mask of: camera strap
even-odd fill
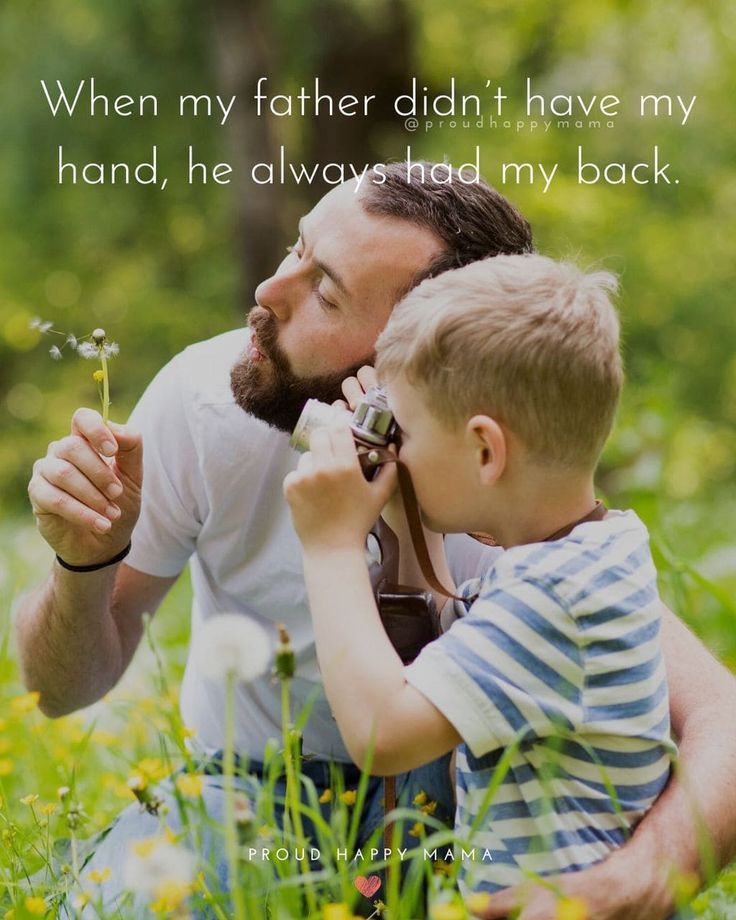
[[[398,480],[414,550],[422,573],[431,589],[441,595],[454,600],[469,600],[460,597],[443,585],[435,574],[426,542],[415,492],[408,468],[390,450],[383,448],[372,448],[358,453],[372,453],[371,462],[377,466],[392,462],[396,463],[398,476]],[[550,542],[566,537],[580,524],[603,520],[607,513],[607,508],[600,500],[596,500],[593,509],[582,517],[566,525],[538,542]],[[489,534],[476,532],[468,535],[485,545],[498,546],[497,541]]]

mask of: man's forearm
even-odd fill
[[[111,602],[118,566],[91,573],[71,573],[54,563],[52,571],[44,583],[25,599],[16,619],[17,637],[24,680],[29,689],[41,692],[40,707],[49,716],[63,715],[97,700],[114,685],[125,667],[120,636],[111,612]]]
[[[671,867],[673,872],[696,874],[704,881],[710,872],[721,868],[736,856],[736,733],[731,729],[732,717],[725,716],[736,704],[736,682],[723,671],[720,693],[714,685],[714,694],[696,710],[692,711],[678,730],[680,751],[679,766],[662,795],[640,824],[626,849],[631,850],[631,858],[637,861],[637,852],[656,855],[660,864]],[[710,668],[721,668],[713,661]]]

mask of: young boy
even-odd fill
[[[659,641],[659,601],[646,530],[633,512],[597,513],[592,476],[614,418],[622,381],[617,314],[608,297],[616,281],[605,273],[588,274],[538,255],[499,256],[449,272],[422,284],[399,303],[377,345],[376,370],[401,430],[400,459],[410,471],[425,526],[440,533],[484,531],[506,549],[482,579],[461,589],[464,596],[477,595],[464,615],[405,668],[386,637],[376,609],[362,552],[366,535],[395,487],[395,470],[388,465],[372,483],[363,479],[348,427],[317,429],[298,469],[285,479],[285,491],[301,541],[319,659],[327,695],[351,756],[374,773],[393,774],[432,760],[458,745],[456,832],[477,854],[462,865],[462,890],[496,891],[528,878],[576,870],[597,861],[622,842],[665,786],[675,748],[670,740],[667,689]],[[494,776],[501,781],[487,802]]]

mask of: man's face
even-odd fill
[[[329,402],[341,396],[340,382],[372,359],[375,341],[388,319],[393,307],[412,279],[442,248],[441,241],[426,229],[396,218],[370,215],[363,210],[353,180],[332,190],[300,222],[298,239],[271,277],[256,288],[256,305],[249,315],[251,338],[248,348],[231,370],[231,383],[236,402],[244,409],[283,431],[292,431],[306,399],[316,398]]]

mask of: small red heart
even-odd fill
[[[369,877],[361,876],[356,877],[354,881],[355,887],[361,894],[367,898],[371,898],[379,889],[381,886],[381,878],[375,874]]]

